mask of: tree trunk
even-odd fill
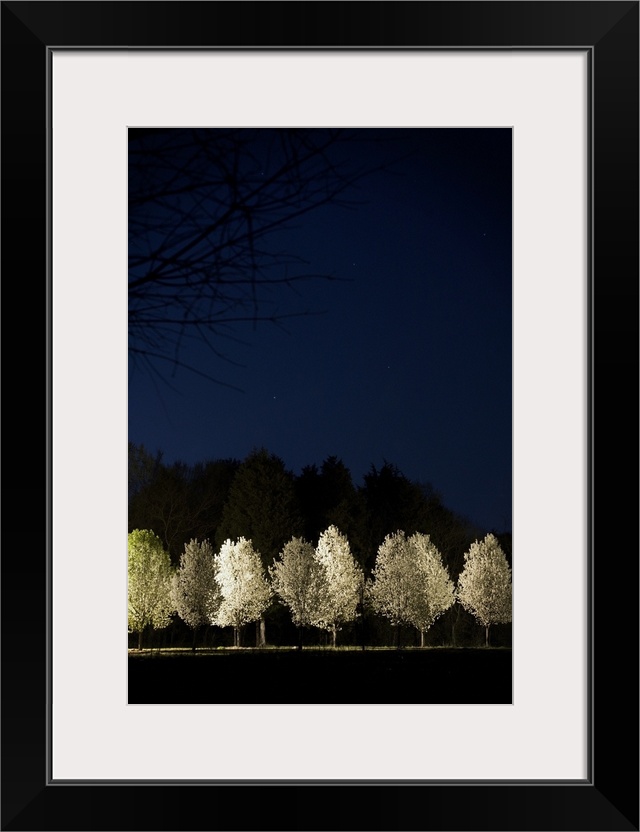
[[[424,648],[424,636],[425,634],[423,630],[421,630],[420,633],[420,647],[423,648]]]
[[[266,623],[264,617],[261,617],[259,624],[259,647],[266,647]]]
[[[141,650],[142,648],[142,636],[143,632],[142,627],[139,631],[138,642],[138,650]]]
[[[192,651],[193,652],[197,651],[196,650],[196,641],[198,628],[194,626],[193,630]]]
[[[485,630],[485,646],[488,647],[489,645],[489,629],[490,625],[486,625]]]
[[[337,636],[337,628],[334,624],[332,630],[332,645],[334,649],[336,648]]]
[[[452,625],[452,643],[454,647],[457,647],[457,626],[459,621],[461,608],[460,604],[456,604],[456,615]]]
[[[364,581],[361,585],[361,599],[360,603],[361,609],[361,648],[364,652],[366,644],[366,635],[365,612],[365,586]]]

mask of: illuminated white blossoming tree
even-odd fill
[[[172,597],[174,606],[180,617],[193,631],[193,649],[195,649],[197,631],[203,626],[210,623],[217,614],[222,598],[219,586],[215,578],[215,553],[208,539],[201,542],[193,538],[185,547],[180,559],[180,565],[172,580]]]
[[[254,548],[251,541],[241,537],[235,543],[228,539],[222,544],[219,553],[215,556],[216,578],[222,596],[222,600],[216,614],[212,619],[212,623],[222,627],[231,626],[234,630],[234,647],[240,647],[240,628],[246,624],[259,620],[272,599],[272,591],[265,575],[260,555]]]
[[[348,540],[333,524],[321,534],[315,552],[315,561],[320,566],[325,587],[314,616],[314,626],[327,630],[332,634],[332,645],[336,647],[337,633],[344,624],[352,621],[356,618],[361,597],[364,578],[363,572],[356,562],[351,552]]]
[[[424,635],[437,619],[455,603],[455,586],[444,563],[440,552],[427,534],[416,533],[407,540],[412,565],[413,581],[412,579],[413,590],[410,596],[409,611],[406,620],[418,629],[421,639],[421,647],[424,647]]]
[[[294,537],[285,544],[279,557],[268,570],[273,591],[290,610],[292,621],[298,629],[298,645],[301,650],[303,627],[313,626],[318,614],[323,597],[328,591],[322,568],[315,558],[315,550],[312,544],[302,538]]]
[[[456,595],[458,601],[466,610],[470,612],[485,629],[485,645],[489,646],[489,631],[491,624],[512,622],[512,592],[511,569],[496,537],[489,533],[481,542],[475,541],[464,555],[465,565],[459,577]]]
[[[374,612],[389,619],[394,629],[394,640],[397,644],[398,627],[408,620],[412,606],[415,578],[411,551],[404,532],[398,531],[393,534],[387,535],[378,549],[375,565],[367,586],[367,600]]]
[[[424,647],[424,635],[441,614],[455,602],[455,587],[444,564],[440,553],[427,534],[416,533],[408,539],[403,531],[386,536],[378,551],[372,577],[367,589],[367,599],[375,612],[389,619],[395,631],[396,644],[399,624],[408,624],[415,627],[421,634],[421,647]]]
[[[128,627],[130,631],[138,633],[138,649],[141,649],[143,633],[148,626],[157,629],[165,628],[170,622],[174,608],[171,593],[172,571],[169,553],[164,549],[162,542],[151,530],[134,529],[128,536]]]

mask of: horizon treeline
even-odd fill
[[[385,461],[379,469],[372,463],[361,485],[354,484],[351,472],[338,456],[330,455],[320,464],[307,464],[298,475],[288,469],[283,460],[263,447],[253,449],[243,460],[232,458],[213,459],[189,465],[180,461],[169,464],[163,462],[162,451],[151,453],[144,445],[128,442],[128,533],[137,528],[151,529],[159,536],[170,555],[172,564],[177,566],[185,544],[192,539],[209,539],[217,548],[228,538],[250,537],[270,561],[277,556],[287,540],[298,535],[316,543],[320,534],[330,525],[336,525],[348,536],[357,561],[367,575],[373,566],[378,547],[387,535],[402,529],[408,534],[428,533],[441,551],[454,580],[461,570],[463,554],[473,540],[492,532],[497,537],[511,566],[511,532],[480,526],[445,506],[440,495],[429,482],[417,482],[406,477],[395,464]]]
[[[385,538],[401,529],[407,534],[428,534],[440,553],[454,583],[464,567],[464,555],[473,541],[493,532],[511,566],[512,553],[511,533],[478,527],[445,506],[432,484],[412,481],[389,461],[378,468],[372,464],[361,485],[355,485],[350,472],[339,457],[329,456],[320,464],[307,464],[298,475],[288,470],[283,460],[263,447],[254,449],[242,460],[226,458],[204,461],[191,465],[181,462],[164,464],[161,452],[151,453],[144,446],[129,442],[128,532],[143,528],[155,532],[168,553],[173,567],[178,567],[185,545],[192,540],[208,540],[216,550],[227,540],[251,539],[267,571],[287,542],[297,536],[316,544],[323,531],[333,524],[348,538],[355,561],[368,579],[374,568],[378,550]],[[432,637],[442,643],[456,642],[455,629],[473,629],[471,621],[460,621],[460,609],[444,616]]]

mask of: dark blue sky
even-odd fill
[[[219,458],[243,458],[255,447],[265,446],[295,472],[332,454],[343,460],[357,485],[373,464],[394,463],[408,478],[431,483],[446,506],[486,529],[511,531],[512,483],[512,135],[510,129],[397,129],[361,132],[364,142],[349,145],[357,164],[404,157],[389,169],[362,180],[353,195],[361,204],[354,208],[325,206],[301,218],[297,228],[275,236],[272,243],[306,259],[309,272],[334,274],[345,281],[316,280],[274,290],[272,298],[277,313],[309,311],[316,313],[286,320],[286,331],[266,322],[237,324],[217,344],[235,364],[217,358],[198,340],[183,345],[180,358],[239,391],[206,380],[181,368],[173,375],[165,368],[170,386],[129,364],[129,440],[162,452],[165,461],[196,462]],[[393,140],[371,143],[371,137]]]

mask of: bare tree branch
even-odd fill
[[[132,367],[138,366],[160,378],[157,362],[188,370],[216,382],[215,378],[183,360],[186,338],[195,337],[207,345],[218,359],[229,360],[215,345],[219,338],[229,337],[228,327],[261,321],[277,324],[288,317],[310,314],[308,310],[279,312],[267,291],[289,289],[307,280],[337,280],[336,275],[307,271],[301,256],[283,249],[281,233],[322,206],[335,205],[352,208],[359,204],[346,197],[363,177],[382,167],[355,167],[347,147],[355,134],[331,129],[131,129],[129,135],[129,354]]]

